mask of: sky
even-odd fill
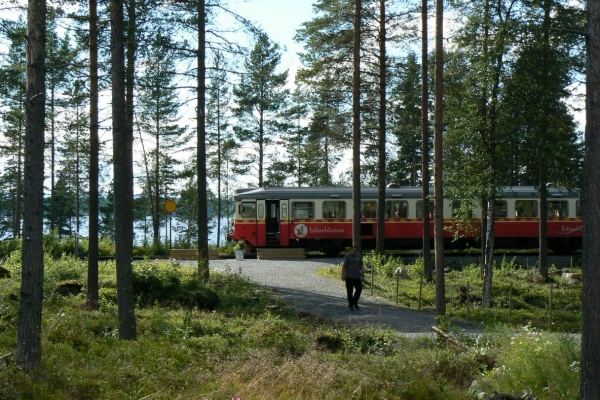
[[[230,8],[254,23],[266,32],[272,41],[278,43],[281,47],[287,49],[283,52],[280,70],[289,70],[292,81],[296,71],[300,63],[297,53],[304,51],[302,47],[293,41],[296,31],[300,27],[302,23],[308,21],[314,17],[312,5],[315,0],[230,0]]]

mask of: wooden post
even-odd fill
[[[553,300],[553,284],[550,285],[549,302],[549,308],[548,327],[548,331],[552,330],[551,329],[552,321],[552,312],[553,304],[552,306]]]
[[[399,299],[399,289],[400,273],[398,269],[396,272],[397,281],[396,290],[396,305],[398,305]]]
[[[512,281],[510,285],[509,295],[509,299],[508,318],[508,325],[512,324],[511,323],[511,319],[512,303],[512,297],[513,285]]]
[[[571,257],[570,262],[570,273],[572,273],[573,265],[573,257]]]
[[[420,279],[419,297],[418,300],[418,309],[420,312],[421,308],[422,290],[423,284],[423,274],[422,272]]]

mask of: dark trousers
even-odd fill
[[[360,297],[362,290],[362,282],[361,278],[351,279],[346,278],[345,281],[347,292],[347,296],[349,305],[356,305]],[[354,294],[352,293],[355,289]]]

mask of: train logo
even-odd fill
[[[302,238],[306,236],[308,232],[306,225],[302,224],[298,224],[294,229],[296,236]]]

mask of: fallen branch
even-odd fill
[[[467,350],[465,349],[469,348],[457,339],[453,337],[439,328],[435,326],[431,326],[431,329],[436,333],[444,338],[449,343],[463,350]]]

